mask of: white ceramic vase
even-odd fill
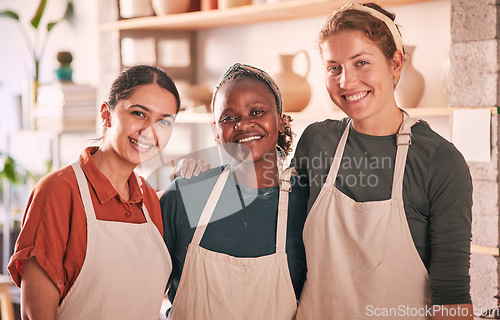
[[[415,46],[405,46],[406,57],[401,76],[395,92],[396,101],[399,107],[404,109],[417,107],[422,97],[424,91],[425,85],[424,77],[414,66],[412,62]]]
[[[191,0],[152,0],[152,6],[154,11],[156,15],[163,15],[183,13],[188,11],[190,4]]]

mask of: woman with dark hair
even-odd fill
[[[252,319],[257,320],[290,320],[294,318],[306,271],[305,255],[302,240],[302,230],[306,215],[308,189],[290,169],[282,171],[279,157],[286,157],[291,148],[292,134],[290,127],[290,117],[282,114],[282,102],[279,90],[272,78],[262,70],[248,65],[234,64],[219,81],[214,92],[212,105],[217,131],[217,138],[230,157],[228,164],[208,170],[196,177],[176,179],[160,198],[164,223],[164,238],[173,260],[173,268],[168,296],[173,305],[169,313],[169,319],[216,320]]]
[[[21,289],[21,312],[24,319],[158,319],[163,297],[171,269],[171,260],[162,238],[163,234],[161,214],[157,195],[142,177],[136,176],[134,170],[136,166],[158,155],[168,142],[180,104],[179,95],[171,78],[163,71],[155,67],[142,65],[126,69],[114,80],[106,102],[101,105],[101,116],[104,126],[104,135],[99,146],[86,148],[75,163],[51,173],[41,179],[32,192],[26,210],[20,235],[8,268],[14,281]]]

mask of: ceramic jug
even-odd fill
[[[424,78],[422,74],[415,68],[412,62],[412,58],[415,50],[415,46],[405,46],[405,60],[401,76],[399,82],[396,87],[395,96],[398,106],[402,108],[412,108],[417,107],[422,97],[425,85]]]
[[[277,83],[282,95],[283,101],[283,112],[298,112],[304,109],[309,103],[311,96],[311,88],[306,78],[308,75],[310,68],[310,62],[308,54],[305,50],[301,50],[294,54],[281,54],[279,57],[281,70],[276,74],[273,77]],[[301,53],[305,54],[307,65],[306,70],[303,76],[294,72],[293,65],[294,58]]]
[[[152,0],[152,6],[154,11],[156,15],[164,15],[182,13],[187,12],[190,6],[191,0]]]

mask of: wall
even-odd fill
[[[79,1],[74,1],[75,9],[75,16],[70,23],[65,21],[59,24],[52,30],[48,39],[46,51],[42,59],[40,69],[40,83],[55,81],[54,69],[59,65],[56,59],[57,52],[63,50],[71,51],[73,54],[74,82],[86,83],[97,86],[98,63],[97,0],[91,0]],[[18,25],[14,20],[3,17],[0,20],[0,81],[0,99],[2,103],[2,111],[4,116],[0,117],[0,131],[17,129],[16,122],[12,120],[17,118],[15,97],[21,95],[23,87],[34,73],[34,67]],[[0,4],[0,10],[12,10],[19,13],[23,24],[30,33],[30,36],[34,36],[33,29],[29,22],[37,9],[38,1],[30,0],[2,0]],[[40,34],[39,41],[43,40],[45,36],[46,24],[60,18],[63,14],[68,0],[49,0],[47,4],[43,19],[40,25]]]
[[[498,79],[499,49],[498,33],[500,26],[498,11],[499,0],[468,1],[464,0],[452,0],[451,21],[451,34],[452,42],[450,60],[450,105],[457,107],[500,107],[500,83]],[[474,244],[494,247],[498,247],[499,239],[499,168],[498,115],[492,118],[491,129],[491,156],[492,160],[488,163],[469,163],[473,180],[474,196],[472,233]],[[496,300],[492,297],[498,293],[498,258],[486,255],[472,254],[471,263],[471,279],[472,283],[471,292],[474,305],[478,308],[490,308],[496,306]]]

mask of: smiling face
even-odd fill
[[[403,61],[403,57],[401,51],[396,51],[392,60],[388,60],[378,46],[367,37],[364,32],[356,30],[345,30],[337,32],[330,36],[320,45],[326,74],[326,87],[332,101],[354,121],[368,121],[378,123],[382,123],[398,109],[394,96],[394,87],[395,79],[399,78]]]
[[[266,84],[256,79],[240,78],[226,83],[218,90],[214,102],[214,114],[217,126],[217,136],[221,141],[226,151],[237,161],[252,161],[257,165],[271,159],[276,160],[276,146],[279,133],[284,130],[284,124],[278,112],[274,96]]]
[[[101,111],[101,116],[106,127],[105,137],[102,149],[110,151],[123,161],[135,166],[151,159],[159,154],[165,147],[171,135],[177,109],[176,99],[172,93],[156,84],[146,84],[135,87],[132,94],[127,99],[119,100],[115,108],[110,110],[108,105],[104,104]]]

